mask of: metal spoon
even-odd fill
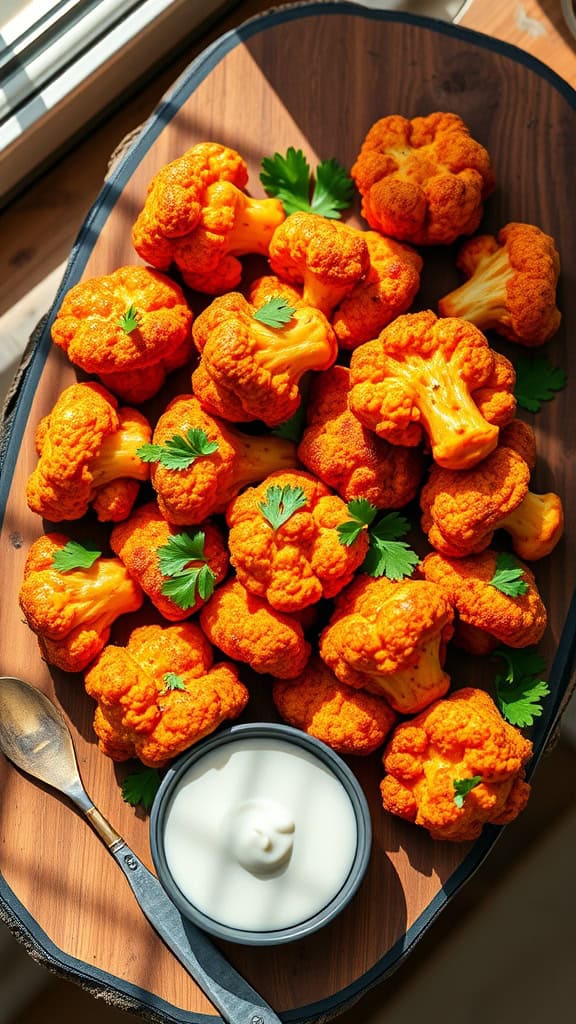
[[[263,999],[230,964],[202,931],[184,919],[165,893],[157,879],[144,865],[94,805],[84,788],[79,773],[71,734],[63,717],[51,701],[40,691],[15,677],[0,677],[0,748],[7,758],[28,774],[66,795],[85,815],[124,873],[145,916],[170,949],[229,1024],[280,1024],[279,1018]]]

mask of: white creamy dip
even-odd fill
[[[311,753],[291,743],[276,739],[248,738],[233,741],[206,753],[188,769],[177,784],[164,818],[164,853],[172,878],[184,896],[203,913],[225,926],[254,931],[281,929],[303,922],[324,908],[340,890],[352,868],[357,846],[357,826],[353,806],[345,789],[329,768]]]

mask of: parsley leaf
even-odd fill
[[[316,168],[314,184],[308,162],[303,152],[290,147],[284,156],[278,153],[263,159],[260,180],[268,195],[279,197],[288,215],[298,211],[314,212],[330,219],[338,219],[341,215],[340,211],[347,208],[352,200],[354,185],[352,180],[343,167],[334,159],[322,161]]]
[[[281,488],[277,485],[272,485],[267,489],[265,503],[259,503],[259,507],[264,517],[275,530],[281,526],[299,509],[306,505],[307,499],[302,488],[286,485]]]
[[[271,431],[274,436],[286,439],[298,443],[300,442],[306,422],[306,412],[302,402],[293,415],[287,420],[279,424],[279,425]]]
[[[181,691],[186,691],[186,684],[181,676],[173,672],[169,672],[164,674],[163,678],[165,685],[162,692],[165,693],[176,690]]]
[[[392,580],[399,580],[411,575],[415,566],[420,561],[419,557],[406,542],[399,540],[411,529],[408,520],[395,511],[385,514],[378,522],[374,522],[378,509],[365,499],[358,499],[347,504],[347,508],[353,519],[337,526],[340,543],[349,546],[355,542],[364,527],[368,526],[370,545],[362,566],[362,571],[374,577],[384,576]]]
[[[185,436],[175,435],[162,445],[154,444],[144,444],[137,449],[137,454],[142,461],[150,463],[158,462],[168,469],[181,470],[189,468],[197,458],[209,455],[218,450],[218,442],[209,440],[204,430],[200,428],[190,428]]]
[[[90,568],[102,554],[102,552],[93,541],[87,540],[82,543],[73,540],[69,540],[63,548],[54,552],[52,566],[59,572],[64,573],[79,568]]]
[[[142,769],[126,776],[122,783],[122,794],[124,801],[133,806],[141,805],[146,812],[150,810],[161,782],[161,778],[158,769],[144,766]]]
[[[187,610],[195,605],[198,595],[204,602],[212,595],[216,578],[206,559],[204,551],[205,533],[199,530],[192,534],[184,532],[171,536],[166,544],[157,549],[160,570],[163,576],[170,577],[164,582],[161,592],[172,600],[183,610]],[[194,562],[203,562],[201,566],[189,564]]]
[[[556,392],[565,388],[567,381],[567,373],[559,367],[553,367],[545,356],[541,355],[530,356],[516,355],[514,361],[516,375],[515,396],[520,407],[531,412],[540,412],[542,402],[551,400]]]
[[[533,648],[515,649],[504,647],[495,649],[493,655],[502,658],[507,665],[504,674],[497,675],[495,682],[496,702],[504,718],[511,724],[520,728],[529,727],[534,724],[534,720],[542,715],[542,698],[546,697],[550,692],[547,682],[540,677],[546,672],[546,662]]]
[[[128,335],[140,327],[140,315],[133,304],[131,304],[118,320],[117,325],[121,327],[125,334]]]
[[[271,328],[279,328],[289,323],[292,319],[295,312],[295,307],[291,306],[285,298],[281,296],[274,296],[269,299],[253,314],[253,318]]]
[[[528,585],[523,578],[524,571],[516,559],[512,554],[506,552],[502,552],[497,555],[495,572],[488,584],[507,596],[514,597],[518,597],[528,592]]]
[[[453,780],[454,792],[455,790],[454,801],[455,805],[459,808],[463,807],[465,797],[467,796],[469,792],[482,782],[482,778],[479,774],[471,777],[457,780]]]

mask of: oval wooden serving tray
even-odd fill
[[[198,141],[210,139],[236,147],[248,160],[252,193],[261,194],[258,178],[261,157],[291,145],[303,148],[311,162],[333,156],[349,167],[371,122],[388,113],[399,112],[409,117],[441,109],[458,112],[493,155],[499,189],[488,203],[483,227],[491,231],[512,220],[534,222],[555,237],[566,267],[576,248],[576,230],[573,217],[575,149],[574,94],[548,69],[509,46],[471,32],[424,19],[329,3],[276,10],[225,36],[203,53],[177,82],[110,177],[80,232],[54,307],[74,282],[134,261],[129,229],[141,205],[148,181],[159,167]],[[38,958],[119,1004],[160,1021],[189,1022],[215,1018],[215,1011],[144,920],[119,870],[84,821],[66,803],[2,763],[0,812],[1,894],[4,917]],[[474,846],[432,842],[424,833],[383,813],[379,805],[380,759],[378,755],[354,764],[371,804],[375,832],[371,865],[364,885],[348,910],[319,935],[275,950],[227,945],[224,952],[286,1020],[298,1022],[340,1011],[397,965],[455,892],[481,863],[500,832],[491,827]],[[17,593],[29,544],[42,532],[41,520],[27,511],[23,498],[25,482],[34,465],[33,428],[75,376],[60,352],[50,348],[48,324],[39,340],[11,414],[0,499],[3,589],[0,613],[1,673],[22,676],[54,697],[71,723],[85,785],[98,806],[149,866],[147,820],[122,801],[119,783],[126,771],[98,753],[91,728],[92,702],[85,696],[80,679],[48,670],[18,608]],[[535,764],[548,739],[569,688],[576,630],[576,609],[572,606],[576,543],[574,445],[576,411],[576,356],[566,340],[576,333],[576,288],[565,270],[559,295],[563,328],[547,348],[551,361],[569,371],[569,387],[533,418],[540,444],[535,490],[557,490],[568,508],[566,536],[551,557],[535,568],[551,617],[544,650],[552,663],[551,696],[534,732]],[[457,282],[453,251],[428,252],[419,307],[428,307]],[[467,664],[465,678],[455,660],[452,666],[456,683],[490,682],[478,666]],[[250,715],[274,715],[263,681]]]

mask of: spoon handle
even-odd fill
[[[268,1004],[230,964],[201,929],[184,920],[176,907],[165,893],[157,879],[145,866],[94,805],[81,807],[90,822],[122,870],[146,918],[220,1013],[227,1024],[280,1024],[280,1020]]]

